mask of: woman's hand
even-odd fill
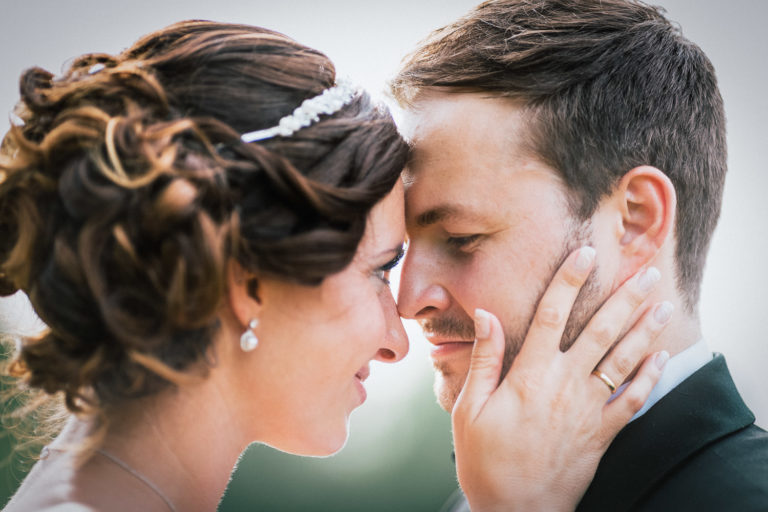
[[[643,304],[658,280],[659,274],[655,268],[644,269],[618,289],[592,318],[569,350],[561,353],[559,345],[572,306],[594,263],[594,250],[587,246],[571,254],[555,276],[541,300],[523,346],[504,379],[499,383],[505,342],[501,325],[496,317],[482,309],[475,312],[476,341],[466,382],[453,410],[452,417],[458,479],[473,511],[505,510],[573,510],[591,481],[600,459],[614,437],[642,406],[660,376],[669,354],[662,352],[649,355],[622,394],[608,404],[614,382],[616,387],[625,380],[643,359],[651,342],[658,336],[671,315],[671,304],[664,302],[649,308],[613,349],[613,345],[636,310]]]

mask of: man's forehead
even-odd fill
[[[482,168],[489,171],[500,172],[530,165],[532,159],[541,162],[532,142],[528,117],[517,103],[501,98],[486,97],[472,93],[452,94],[445,93],[437,97],[420,102],[411,112],[405,127],[405,136],[409,146],[409,158],[403,175],[406,188],[427,170],[436,170],[443,174],[445,170],[462,170],[474,174]]]
[[[528,214],[528,209],[546,207],[558,201],[565,201],[568,194],[567,187],[560,174],[536,160],[527,160],[510,167],[503,166],[499,168],[454,166],[447,168],[426,166],[417,173],[407,169],[404,174],[406,223],[410,229],[424,228],[438,224],[453,222],[468,223],[477,225],[496,224],[502,216],[508,220]]]
[[[518,137],[522,136],[533,119],[533,112],[523,100],[485,92],[465,92],[436,90],[420,95],[416,101],[399,111],[398,122],[401,133],[409,143],[417,143],[425,131],[432,131],[437,127],[465,128],[469,131],[481,131],[489,127],[503,131],[512,131]]]

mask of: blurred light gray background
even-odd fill
[[[276,29],[329,54],[338,70],[374,92],[383,90],[385,80],[394,72],[402,55],[431,30],[453,20],[478,2],[471,0],[312,1],[156,0],[111,1],[105,0],[0,0],[0,128],[7,130],[7,115],[18,98],[17,83],[20,72],[29,66],[41,66],[57,73],[67,60],[86,52],[118,52],[142,35],[178,20],[194,18],[248,23]],[[664,0],[653,3],[666,7],[669,17],[680,24],[685,35],[704,49],[717,70],[728,118],[729,166],[722,217],[711,248],[704,283],[701,313],[706,339],[711,349],[725,354],[740,391],[763,427],[768,427],[768,394],[765,386],[768,345],[762,334],[768,279],[764,264],[768,243],[768,147],[768,95],[764,92],[768,77],[768,2],[761,0]],[[354,414],[351,441],[342,454],[331,459],[299,460],[256,445],[245,454],[221,510],[435,510],[455,485],[450,460],[449,418],[434,404],[426,345],[414,325],[407,326],[412,338],[411,353],[401,365],[374,367],[368,403]],[[24,312],[22,297],[0,300],[0,331],[20,329],[34,320]]]

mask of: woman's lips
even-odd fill
[[[361,381],[365,381],[368,377],[370,374],[370,368],[366,365],[360,369],[355,375],[355,377],[359,379]]]
[[[370,373],[370,368],[366,365],[358,371],[355,375],[355,385],[357,389],[360,399],[360,405],[366,401],[367,395],[363,382],[367,379]]]
[[[361,380],[357,377],[355,377],[355,385],[357,389],[359,396],[360,400],[358,405],[362,405],[365,401],[367,397],[367,393],[365,389]]]

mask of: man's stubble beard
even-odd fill
[[[587,220],[574,228],[574,234],[564,242],[559,256],[550,266],[548,270],[549,278],[542,282],[540,287],[537,291],[536,298],[526,316],[527,321],[520,325],[513,326],[503,325],[505,334],[505,350],[500,381],[505,377],[522,346],[533,319],[534,313],[549,284],[557,271],[565,260],[574,250],[585,245],[595,246],[591,243],[591,222]],[[610,290],[604,292],[598,278],[597,263],[577,296],[565,327],[560,344],[561,351],[566,351],[571,347],[594,314],[602,305],[610,294]],[[456,371],[446,364],[434,363],[436,374],[434,389],[439,403],[444,410],[451,411],[466,380],[466,373]],[[446,317],[432,320],[431,325],[441,328],[445,327],[448,331],[461,337],[460,339],[474,339],[474,327],[471,320],[462,320]]]

